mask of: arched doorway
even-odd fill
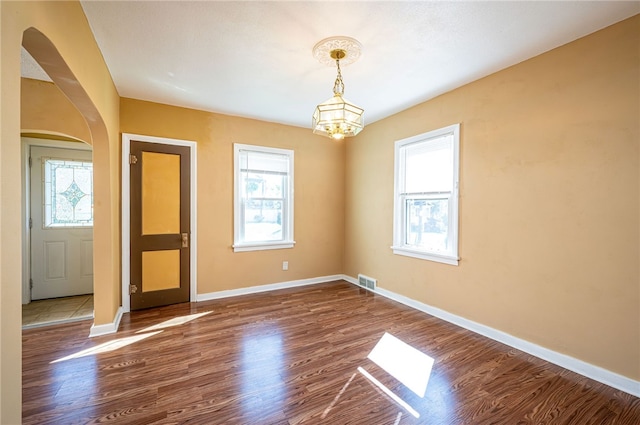
[[[22,141],[22,159],[23,227],[22,250],[23,254],[22,321],[23,329],[80,320],[93,319],[93,167],[91,145],[63,136],[52,138],[51,134],[25,133],[23,128]],[[23,123],[27,120],[25,115],[30,113],[27,103],[31,100],[23,91],[22,100]],[[49,98],[50,106],[56,108],[55,98]],[[44,129],[32,121],[36,128]]]
[[[53,44],[42,32],[32,27],[24,31],[22,45],[51,78],[55,84],[75,107],[86,123],[89,137],[85,141],[92,146],[94,159],[93,163],[94,207],[94,239],[93,264],[96,278],[94,282],[94,295],[97,300],[95,311],[95,323],[111,322],[114,316],[112,300],[117,299],[119,294],[113,292],[119,288],[118,282],[113,282],[113,277],[118,275],[118,242],[113,240],[114,228],[118,226],[117,218],[113,218],[113,210],[117,211],[117,198],[114,199],[117,181],[111,168],[112,158],[118,154],[110,145],[106,125],[95,105]]]
[[[21,118],[23,210],[22,223],[22,325],[23,329],[52,324],[93,318],[93,211],[92,146],[86,142],[92,138],[84,117],[23,46],[21,52]]]

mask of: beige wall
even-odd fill
[[[378,279],[383,288],[639,381],[640,375],[639,181],[640,15],[475,82],[369,126],[355,139],[346,144],[346,218],[345,273],[353,277],[360,272]],[[392,243],[394,141],[459,122],[461,126],[460,259],[459,267],[394,255],[389,248]]]
[[[14,183],[20,179],[21,88],[20,77],[20,49],[23,44],[86,119],[94,150],[94,270],[95,274],[94,289],[96,296],[95,323],[99,324],[112,322],[119,302],[119,231],[118,152],[119,107],[118,96],[101,54],[96,44],[79,2],[2,2],[0,4],[0,49],[2,57],[0,64],[0,355],[0,424],[19,424],[21,407],[21,254],[17,247],[21,246],[21,200],[20,185]]]
[[[54,83],[26,78],[21,78],[21,132],[26,133],[37,133],[62,136],[67,136],[84,141],[91,141],[91,135],[87,123],[78,110]]]
[[[197,183],[198,293],[203,294],[258,285],[340,274],[343,269],[344,202],[344,142],[336,142],[314,135],[307,129],[288,126],[123,98],[120,107],[121,132],[197,141]],[[294,150],[294,229],[295,248],[287,249],[233,253],[231,246],[233,242],[233,143],[260,145]],[[289,261],[289,271],[282,271],[282,261]]]
[[[33,57],[54,59],[47,70],[87,121],[95,158],[96,226],[95,230],[96,324],[111,322],[119,302],[119,131],[193,140],[198,144],[198,293],[203,293],[347,272],[351,277],[360,272],[378,278],[382,287],[635,379],[640,379],[639,222],[639,25],[637,17],[466,86],[367,127],[357,138],[338,143],[315,136],[303,129],[127,99],[119,99],[79,4],[75,2],[0,2],[0,178],[0,424],[20,423],[20,263],[14,247],[20,245],[20,188],[13,183],[20,172],[20,46],[24,31],[33,26],[43,33],[56,48],[38,42],[37,34],[27,40]],[[392,255],[393,141],[457,122],[462,123],[461,166],[460,267],[456,267]],[[295,249],[233,254],[232,142],[291,148],[295,150]],[[281,271],[282,260],[289,261],[290,271]]]

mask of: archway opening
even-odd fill
[[[22,123],[21,127],[24,133],[38,133],[41,137],[44,132],[50,139],[52,134],[66,139],[81,140],[93,148],[93,220],[93,232],[92,269],[96,271],[92,289],[95,299],[95,317],[99,316],[102,307],[102,317],[112,316],[109,294],[113,289],[110,280],[113,267],[112,237],[114,224],[111,214],[112,192],[111,193],[112,182],[110,165],[111,153],[107,129],[102,117],[89,96],[71,70],[58,50],[47,36],[32,26],[23,32],[22,46],[44,71],[76,111],[82,123],[74,132],[45,125],[35,128]],[[23,244],[27,243],[24,235],[28,233],[23,231]],[[101,275],[97,270],[109,270]],[[22,221],[28,226],[28,219]],[[101,302],[101,298],[106,298],[105,302]]]

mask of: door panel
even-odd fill
[[[32,146],[30,150],[31,164],[30,174],[31,262],[30,276],[32,281],[31,299],[35,300],[93,293],[93,203],[91,151],[48,147]]]
[[[81,240],[81,266],[80,275],[83,277],[93,277],[93,240]]]
[[[146,292],[180,287],[180,250],[163,250],[161,251],[147,251],[142,253],[142,280],[144,284],[142,290]]]
[[[190,227],[190,147],[131,141],[130,151],[133,159],[130,166],[131,220],[131,309],[133,310],[189,301],[190,263],[189,233]]]
[[[66,256],[67,246],[66,241],[44,241],[44,260],[45,280],[66,279],[67,275],[66,270],[67,254]]]
[[[180,155],[142,151],[142,230],[142,235],[165,234],[180,234]]]

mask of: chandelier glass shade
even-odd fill
[[[364,110],[344,98],[344,84],[341,73],[340,64],[341,60],[351,63],[359,57],[360,51],[360,45],[356,40],[346,37],[333,37],[320,41],[314,48],[314,56],[325,63],[328,55],[331,64],[334,60],[337,70],[337,75],[333,90],[333,97],[318,105],[313,113],[312,122],[313,133],[323,135],[335,139],[340,139],[357,135],[364,128],[363,117]]]
[[[345,99],[339,94],[334,94],[334,96],[326,101],[318,105],[314,111],[312,124],[314,133],[330,137],[336,139],[343,139],[343,138],[357,135],[363,128],[363,109],[351,103]]]

